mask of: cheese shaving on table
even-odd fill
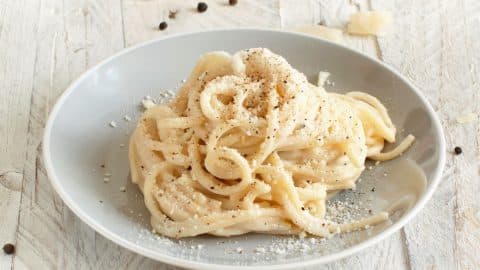
[[[310,26],[305,26],[297,28],[294,30],[297,32],[308,34],[317,37],[321,38],[340,44],[344,44],[343,34],[342,30],[328,27],[320,25],[314,25]]]
[[[461,124],[464,124],[471,123],[477,120],[477,114],[473,113],[469,113],[462,115],[458,117],[457,117],[456,121]]]
[[[351,15],[350,20],[347,26],[347,32],[351,34],[364,35],[380,35],[385,34],[386,30],[389,28],[393,21],[393,18],[390,12],[386,11],[370,11],[366,12],[359,12]]]

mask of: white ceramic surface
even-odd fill
[[[120,245],[145,256],[168,263],[190,268],[213,269],[237,269],[241,266],[251,269],[284,269],[328,262],[354,253],[381,240],[396,231],[421,210],[439,183],[445,160],[445,144],[442,130],[434,111],[423,96],[398,73],[376,60],[350,49],[325,41],[304,35],[270,30],[234,29],[177,35],[149,42],[123,51],[92,68],[72,84],[59,99],[48,120],[43,143],[45,164],[52,185],[72,211],[98,232]],[[313,81],[319,70],[331,71],[334,86],[326,86],[329,91],[365,91],[376,96],[386,105],[399,132],[397,139],[401,139],[411,132],[418,138],[413,147],[398,159],[380,164],[365,172],[356,190],[341,193],[334,200],[353,200],[375,211],[388,208],[399,195],[410,196],[412,205],[399,207],[388,221],[365,231],[353,232],[322,241],[276,236],[253,234],[225,239],[205,236],[178,241],[156,236],[150,232],[149,217],[137,187],[130,183],[127,152],[129,135],[135,126],[135,121],[141,113],[139,103],[146,94],[156,98],[161,89],[176,90],[182,79],[188,76],[198,57],[205,52],[217,50],[232,52],[253,47],[265,47],[285,57],[294,67],[303,72]],[[303,248],[277,253],[269,251],[277,242],[289,240]],[[426,179],[426,188],[417,192],[412,188],[417,180]],[[265,247],[268,251],[262,255],[253,251],[257,247]],[[105,184],[103,180],[105,173],[112,173],[111,180]],[[126,114],[134,120],[129,122],[122,119]],[[109,126],[110,121],[118,123],[116,128]],[[237,247],[244,249],[242,253],[236,252]],[[122,186],[126,186],[126,192],[119,191]],[[370,192],[373,186],[378,192]]]

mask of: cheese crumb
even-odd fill
[[[132,119],[127,115],[126,115],[123,117],[125,121],[130,122]]]
[[[125,192],[126,191],[126,187],[122,186],[121,185],[120,190],[121,192]]]
[[[108,177],[104,177],[103,180],[105,183],[109,182],[110,180]]]
[[[110,126],[114,128],[117,127],[117,123],[115,121],[111,121],[109,124]]]
[[[154,107],[156,104],[150,99],[145,98],[145,99],[142,100],[142,105],[145,110],[149,110],[147,109]]]
[[[265,248],[261,247],[256,247],[254,251],[257,253],[265,253],[266,252]]]
[[[364,35],[376,35],[378,36],[385,33],[392,23],[393,22],[393,18],[390,12],[386,11],[370,11],[366,12],[359,12],[351,15],[349,23],[347,27],[347,32],[351,34]]]
[[[465,124],[470,123],[476,121],[477,117],[478,116],[474,113],[468,113],[458,117],[456,120],[459,124]]]
[[[317,86],[323,87],[328,79],[328,78],[330,75],[330,73],[325,71],[320,71],[318,75]]]
[[[244,250],[240,247],[237,247],[236,250],[237,253],[242,253],[243,251]]]

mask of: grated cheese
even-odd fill
[[[465,124],[475,122],[477,118],[477,115],[474,113],[469,113],[462,115],[458,117],[457,117],[456,121],[461,124]]]
[[[156,104],[150,99],[144,98],[146,99],[143,99],[141,103],[142,103],[143,108],[146,110],[155,106]]]
[[[329,76],[330,76],[330,73],[325,71],[320,71],[318,75],[317,86],[321,86],[323,87],[327,81]]]

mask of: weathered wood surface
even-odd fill
[[[0,269],[177,269],[132,253],[103,238],[78,219],[62,202],[50,186],[41,157],[41,137],[48,113],[57,98],[70,82],[91,66],[125,47],[158,37],[181,32],[228,27],[261,27],[291,29],[324,21],[328,26],[343,27],[350,14],[359,10],[391,10],[396,21],[390,33],[380,38],[345,36],[346,44],[386,62],[404,74],[421,89],[440,115],[446,134],[449,152],[455,145],[463,146],[464,152],[460,157],[449,154],[444,178],[433,198],[419,215],[403,229],[388,239],[354,256],[323,266],[326,269],[480,269],[480,201],[476,195],[480,193],[480,128],[478,116],[480,107],[480,2],[476,0],[453,1],[441,0],[301,0],[240,0],[237,6],[229,7],[226,0],[208,1],[209,10],[202,14],[195,13],[196,1],[154,0],[41,0],[21,0],[17,1],[3,1],[0,5],[0,157],[0,243],[13,242],[17,248],[15,256],[0,255]],[[457,116],[472,112],[477,113],[477,121],[467,124],[456,123]],[[170,23],[166,31],[159,31],[156,26],[164,19]],[[174,20],[168,19],[169,10],[180,10]]]

